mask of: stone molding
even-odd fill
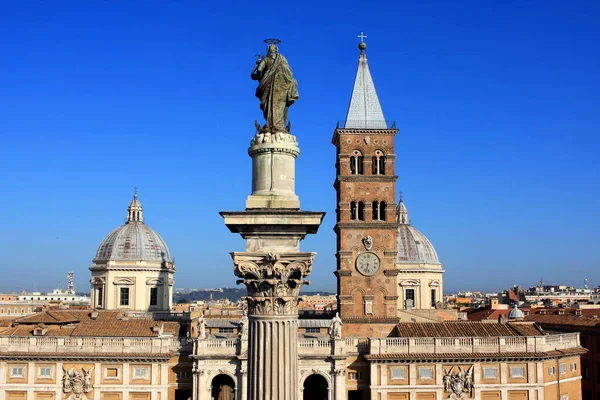
[[[352,271],[350,270],[339,270],[334,272],[337,276],[341,277],[342,276],[352,276]]]
[[[248,154],[252,157],[255,155],[263,153],[277,153],[288,154],[296,158],[300,155],[300,151],[296,143],[286,142],[280,142],[278,143],[266,143],[251,145],[248,150]]]
[[[374,182],[372,183],[379,182],[394,182],[398,180],[398,176],[394,175],[361,175],[355,174],[357,175],[338,175],[337,179],[341,182]]]

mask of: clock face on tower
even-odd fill
[[[356,269],[362,274],[368,276],[374,275],[379,270],[380,266],[380,262],[379,258],[375,253],[371,252],[363,252],[357,256],[356,261]]]

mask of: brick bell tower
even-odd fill
[[[394,140],[397,130],[394,123],[386,123],[370,73],[365,52],[366,44],[361,40],[358,68],[346,121],[338,123],[331,142],[336,146],[336,179],[334,184],[337,194],[337,222],[334,229],[337,235],[337,271],[338,309],[344,322],[358,322],[358,326],[369,327],[362,322],[392,322],[397,319],[397,307],[398,291],[396,281],[397,271],[395,267],[397,226],[396,217],[396,187]]]

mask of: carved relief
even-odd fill
[[[71,393],[67,399],[68,400],[86,400],[88,399],[85,393],[89,393],[92,389],[91,378],[90,374],[94,367],[87,371],[83,367],[81,372],[75,371],[72,367],[68,372],[63,366],[62,388],[64,393]]]
[[[258,131],[255,136],[251,140],[251,146],[260,144],[265,143],[286,143],[297,144],[297,140],[295,136],[288,133],[280,132],[274,133],[266,132],[262,132]]]
[[[473,365],[466,372],[462,367],[458,367],[459,371],[454,372],[455,368],[453,365],[445,374],[443,378],[444,387],[444,391],[449,394],[448,399],[461,399],[465,397],[465,394],[470,394],[473,384]]]
[[[373,244],[373,240],[371,236],[369,235],[368,235],[362,239],[363,243],[364,246],[367,251],[370,251],[372,248]]]
[[[290,315],[297,314],[298,297],[301,286],[309,282],[304,279],[310,274],[312,267],[313,255],[309,253],[305,255],[292,255],[288,256],[275,253],[250,254],[246,253],[242,255],[234,255],[234,269],[235,275],[241,278],[236,283],[244,283],[248,290],[247,305],[250,314],[277,314]]]

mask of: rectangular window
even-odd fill
[[[422,367],[418,368],[418,376],[420,380],[429,380],[433,379],[433,369],[430,367]]]
[[[148,367],[134,367],[133,374],[133,378],[134,380],[138,379],[143,380],[148,379]]]
[[[354,371],[352,372],[348,372],[348,380],[352,381],[356,381],[361,379],[361,373],[359,372]]]
[[[483,367],[483,379],[497,379],[498,377],[498,371],[497,367]]]
[[[129,306],[129,288],[127,287],[121,287],[120,290],[120,306]]]
[[[559,372],[562,376],[562,374],[566,374],[567,371],[566,364],[565,365],[564,363],[559,365]]]
[[[232,327],[220,327],[222,328],[218,328],[218,332],[221,333],[234,333],[234,328]]]
[[[154,287],[152,288],[150,288],[150,306],[158,306],[158,288]]]
[[[525,371],[524,367],[510,367],[509,372],[509,377],[512,378],[524,378],[525,372]]]
[[[364,306],[365,308],[365,313],[366,315],[370,315],[373,314],[373,301],[371,300],[365,300]]]
[[[431,289],[431,307],[434,309],[437,301],[437,293],[436,289]]]
[[[38,378],[52,378],[52,367],[47,366],[49,367],[40,367],[38,371]]]
[[[187,379],[191,377],[191,373],[188,371],[177,371],[176,374],[177,379]]]
[[[320,333],[320,328],[316,327],[307,327],[306,329],[306,333]]]
[[[411,308],[415,307],[415,289],[405,289],[405,308]]]
[[[12,366],[11,369],[10,377],[13,378],[24,378],[24,367],[22,366]]]
[[[554,375],[555,373],[555,367],[551,366],[548,369],[548,374],[550,375]]]
[[[570,370],[572,371],[576,371],[577,369],[577,363],[571,363],[570,366]]]
[[[98,287],[96,290],[96,306],[101,307],[102,307],[103,303],[103,287]]]
[[[392,368],[391,371],[391,379],[394,380],[405,380],[406,378],[406,369],[402,367],[400,368]]]
[[[105,370],[105,378],[110,379],[118,379],[119,377],[119,369],[116,367],[107,367]]]

